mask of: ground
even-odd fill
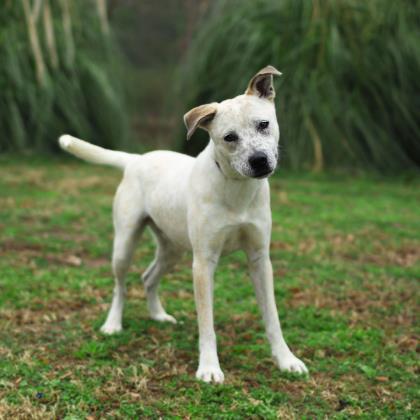
[[[145,236],[137,251],[128,280],[128,302],[125,313],[123,333],[104,337],[99,331],[110,302],[113,285],[109,264],[112,236],[111,210],[113,194],[121,175],[118,171],[67,160],[13,159],[2,157],[0,165],[0,418],[206,418],[345,418],[352,416],[370,418],[413,418],[419,416],[416,346],[416,306],[419,297],[420,255],[419,179],[397,179],[349,175],[297,175],[281,170],[272,181],[273,236],[271,253],[274,267],[276,296],[285,336],[292,349],[308,366],[311,376],[304,378],[279,372],[272,362],[243,255],[237,254],[223,259],[216,275],[215,294],[215,319],[221,363],[227,382],[219,387],[195,381],[197,363],[197,332],[189,256],[179,263],[176,271],[163,280],[161,292],[168,311],[178,319],[178,324],[161,324],[148,319],[143,289],[139,276],[153,257],[153,244],[149,236]]]

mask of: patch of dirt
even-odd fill
[[[0,252],[11,252],[30,251],[37,252],[42,251],[43,247],[41,245],[37,244],[32,244],[20,242],[12,240],[7,240],[9,241],[3,241],[0,245]]]
[[[416,292],[410,288],[402,289],[396,289],[391,279],[384,279],[382,283],[378,284],[365,283],[358,289],[349,288],[338,295],[329,291],[323,286],[311,284],[309,288],[300,288],[296,287],[288,290],[292,293],[292,297],[286,300],[288,306],[294,308],[304,306],[314,306],[317,308],[328,309],[338,313],[344,314],[350,318],[350,325],[362,324],[382,323],[385,317],[389,327],[397,325],[404,325],[410,328],[415,324]],[[384,310],[390,309],[399,304],[403,304],[405,310],[396,315],[392,314],[388,315],[384,315]]]
[[[93,241],[93,236],[85,234],[82,230],[77,232],[77,227],[73,225],[66,230],[58,228],[48,230],[44,230],[40,232],[40,236],[45,239],[51,238],[58,239],[66,241],[71,241],[80,244],[86,242]]]
[[[0,419],[17,419],[46,420],[53,419],[57,418],[55,412],[57,407],[51,406],[36,405],[27,397],[21,397],[19,404],[9,404],[5,399],[1,398],[0,411]]]
[[[338,235],[340,234],[328,235],[323,239],[307,238],[299,243],[297,247],[285,246],[280,243],[273,243],[272,249],[285,249],[290,250],[295,248],[297,255],[303,255],[308,254],[317,249],[321,254],[326,253],[330,256],[356,261],[362,263],[374,264],[380,266],[386,266],[391,265],[405,267],[411,267],[420,263],[420,244],[415,242],[405,243],[398,247],[389,244],[389,238],[380,232],[368,230],[364,230],[353,234]],[[360,252],[360,245],[366,241],[373,244],[372,250],[368,253]]]
[[[416,242],[411,242],[405,243],[398,247],[389,243],[389,238],[381,232],[368,230],[364,230],[353,234],[341,235],[334,235],[326,238],[332,249],[335,256],[350,260],[355,260],[362,263],[374,264],[380,266],[386,266],[391,265],[405,267],[411,267],[420,262],[420,244]],[[372,249],[369,253],[360,252],[360,244],[366,241],[373,244]]]
[[[49,300],[45,302],[39,301],[40,307],[37,309],[8,309],[4,308],[0,310],[0,318],[22,331],[28,331],[28,330],[40,332],[43,330],[50,330],[52,325],[72,318],[75,314],[86,317],[90,310],[89,306],[93,307],[93,304],[82,300],[79,301],[75,300],[70,301],[62,300]],[[31,305],[36,304],[36,302],[31,302]]]
[[[293,248],[290,244],[279,241],[271,241],[270,245],[270,249],[273,250],[287,250],[289,251],[293,249]]]
[[[35,269],[36,264],[34,260],[39,258],[47,261],[52,265],[78,267],[84,265],[91,267],[109,266],[110,262],[109,258],[101,257],[93,257],[88,254],[83,253],[83,249],[76,253],[78,254],[68,253],[54,253],[46,252],[43,246],[39,244],[31,244],[13,240],[1,242],[0,245],[0,254],[5,256],[9,255],[14,257],[15,264],[24,264]]]
[[[402,353],[404,353],[414,351],[418,353],[420,353],[420,337],[417,336],[413,334],[409,334],[411,335],[404,335],[396,337],[393,341],[396,346],[400,351]],[[420,373],[420,370],[419,372],[416,373]]]
[[[55,181],[48,184],[49,187],[62,191],[66,191],[67,194],[75,195],[79,195],[82,191],[80,190],[86,189],[101,188],[105,185],[108,188],[109,181],[104,181],[103,177],[95,175],[87,176],[81,178],[74,178],[70,176],[67,176]]]
[[[13,197],[0,197],[0,205],[3,210],[9,208],[15,209],[16,207],[16,199]]]
[[[41,169],[37,169],[31,168],[26,167],[24,171],[17,173],[14,171],[6,171],[2,172],[2,182],[9,185],[14,186],[22,185],[23,184],[28,185],[35,186],[39,189],[44,189],[46,178],[46,174],[45,170]]]
[[[374,251],[371,254],[362,256],[360,259],[362,262],[371,263],[381,266],[391,265],[403,267],[411,267],[419,263],[420,263],[420,246],[413,245],[405,245],[399,248],[391,249],[381,244],[377,244]]]

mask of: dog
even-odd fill
[[[272,66],[267,66],[258,72],[250,81],[244,94],[222,101],[199,106],[186,113],[184,117],[188,140],[198,128],[207,129],[210,139],[208,145],[196,158],[169,151],[154,151],[141,155],[108,150],[67,135],[60,136],[59,145],[66,151],[89,162],[114,166],[123,170],[123,178],[117,190],[113,206],[114,237],[112,263],[115,285],[111,307],[101,331],[107,335],[122,331],[122,318],[125,290],[125,278],[135,246],[145,228],[150,227],[156,240],[157,248],[154,260],[142,275],[150,317],[155,320],[176,323],[175,318],[166,312],[158,296],[159,279],[174,266],[184,251],[191,250],[193,255],[192,272],[199,333],[199,362],[196,377],[206,382],[223,383],[224,376],[219,363],[213,317],[213,276],[220,256],[241,249],[245,251],[248,259],[249,269],[274,360],[281,370],[304,374],[308,372],[305,364],[292,353],[283,337],[274,296],[273,272],[269,254],[272,221],[268,177],[275,171],[278,161],[279,130],[274,102],[275,94],[272,77],[282,74]]]

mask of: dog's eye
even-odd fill
[[[257,130],[259,131],[263,131],[268,128],[269,124],[269,121],[263,120],[264,121],[260,121],[257,126]]]
[[[238,135],[235,133],[230,133],[224,136],[224,140],[227,142],[233,142],[238,140]]]

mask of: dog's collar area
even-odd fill
[[[215,163],[217,167],[220,171],[221,172],[222,172],[221,169],[220,165],[215,159]]]

